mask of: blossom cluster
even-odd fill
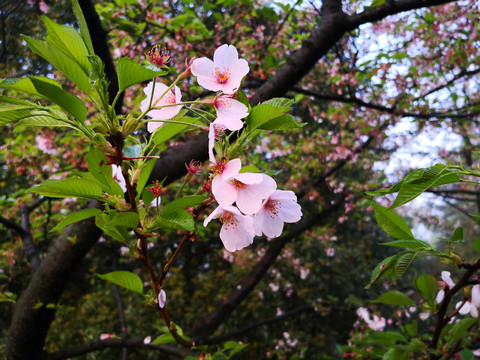
[[[223,225],[220,232],[220,237],[226,249],[232,252],[252,244],[254,236],[266,235],[269,239],[280,236],[283,230],[284,223],[293,223],[299,221],[302,215],[301,209],[293,192],[278,190],[275,180],[266,174],[246,172],[242,172],[241,160],[237,158],[228,161],[224,159],[217,161],[213,152],[215,141],[219,139],[225,130],[236,131],[244,127],[243,119],[249,115],[248,107],[234,98],[243,78],[249,71],[247,60],[239,59],[235,46],[224,44],[215,51],[213,61],[204,57],[190,61],[186,72],[195,76],[199,85],[207,90],[218,92],[214,99],[201,102],[201,104],[213,105],[216,111],[216,119],[209,124],[209,158],[214,167],[211,191],[219,206],[204,220],[204,227],[214,218],[218,218]],[[180,90],[174,83],[170,87],[161,83],[151,82],[143,89],[147,96],[142,102],[140,108],[143,112],[153,118],[148,124],[148,131],[153,132],[166,120],[174,118],[180,111],[183,106]]]
[[[470,313],[471,317],[478,317],[479,313],[478,310],[480,307],[480,285],[477,284],[472,287],[471,292],[471,297],[465,301],[461,301],[456,304],[456,309],[457,307],[459,313],[463,315]],[[442,271],[441,275],[443,282],[444,287],[449,289],[454,288],[455,284],[451,278],[450,272],[446,271]],[[445,294],[445,290],[441,289],[438,293],[436,297],[437,304],[443,301]]]
[[[212,181],[212,193],[219,206],[204,220],[204,227],[214,218],[218,218],[223,225],[220,232],[220,237],[225,247],[229,251],[239,250],[251,244],[255,235],[259,236],[263,234],[270,238],[274,238],[280,236],[283,230],[284,223],[293,223],[299,221],[302,215],[301,209],[297,202],[295,194],[291,191],[277,190],[277,185],[274,179],[265,174],[257,173],[241,172],[241,160],[237,158],[231,160],[226,163],[224,161],[217,163],[214,167],[214,177]]]

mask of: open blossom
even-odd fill
[[[197,77],[197,83],[207,90],[216,91],[222,91],[226,94],[234,94],[240,86],[241,81],[245,75],[249,72],[249,67],[246,60],[238,58],[238,53],[235,47],[231,45],[224,44],[216,50],[213,57],[213,61],[204,57],[194,60],[191,67],[192,74]]]
[[[153,90],[153,82],[151,82],[144,88],[144,92],[147,96],[141,103],[140,108],[143,113],[148,109],[150,103],[150,99],[152,99],[151,108],[175,104],[181,102],[181,93],[179,88],[175,86],[167,92],[168,87],[162,83],[155,83],[155,87]],[[167,120],[172,118],[178,114],[183,105],[176,106],[169,106],[158,109],[149,110],[148,115],[155,120]],[[148,122],[148,132],[153,132],[163,124],[160,122]],[[152,90],[153,92],[153,99],[152,96]]]
[[[455,285],[452,279],[451,278],[450,272],[446,271],[442,271],[441,274],[442,279],[444,284],[444,286],[447,286],[450,290]],[[438,293],[436,297],[437,304],[443,301],[444,295],[445,293],[443,289],[441,289]]]
[[[222,173],[216,176],[212,182],[212,192],[217,202],[224,208],[231,205],[235,202],[237,206],[244,214],[253,215],[261,209],[263,201],[269,197],[276,189],[276,184],[275,180],[265,174],[253,173],[240,173],[241,163],[241,159],[232,159],[225,166]]]
[[[244,248],[252,244],[255,233],[253,225],[253,218],[242,214],[235,206],[227,206],[224,208],[219,206],[204,220],[204,226],[207,226],[210,221],[214,218],[219,218],[220,222],[223,224],[220,233],[220,237],[226,250],[233,252]]]
[[[260,210],[255,215],[254,220],[254,224],[256,231],[256,235],[260,235],[264,234],[270,238],[274,238],[280,236],[283,230],[284,223],[294,223],[300,220],[302,213],[301,208],[297,201],[296,195],[291,191],[276,190],[263,204]]]
[[[115,181],[119,184],[123,191],[124,192],[126,192],[126,183],[122,173],[121,167],[114,164],[112,164],[112,176]]]
[[[213,122],[224,126],[231,131],[235,131],[240,129],[243,127],[243,123],[242,119],[248,116],[248,108],[243,104],[239,101],[234,99],[229,96],[220,96],[215,98],[214,103],[217,113],[217,119]]]
[[[475,285],[472,287],[471,294],[471,299],[466,301],[462,306],[462,302],[458,302],[456,305],[456,308],[462,307],[458,310],[460,314],[464,315],[468,313],[473,317],[478,317],[479,313],[478,314],[478,309],[480,306],[480,285]]]

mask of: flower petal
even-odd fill
[[[225,180],[229,179],[233,179],[234,176],[239,173],[239,172],[241,168],[241,160],[238,158],[229,161],[225,166],[223,173],[221,174],[222,176]]]
[[[233,184],[229,181],[224,179],[220,176],[216,176],[212,182],[212,192],[217,202],[223,207],[229,206],[233,204],[237,200],[238,192]]]
[[[238,52],[235,47],[231,45],[224,44],[217,48],[213,56],[213,60],[215,67],[224,68],[230,68],[232,64],[238,61]]]

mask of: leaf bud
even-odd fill
[[[105,139],[103,135],[96,133],[93,139],[93,143],[96,148],[101,151],[107,155],[115,155],[115,151],[112,147],[110,143]]]
[[[169,250],[166,255],[166,261],[170,261],[171,258],[173,254],[172,251]]]

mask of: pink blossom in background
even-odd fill
[[[100,335],[100,340],[104,340],[108,339],[113,338],[114,335],[113,334],[105,333]]]
[[[263,201],[269,197],[276,189],[276,183],[274,179],[264,174],[256,173],[240,173],[241,167],[241,159],[233,159],[226,164],[223,172],[215,177],[212,182],[212,192],[217,202],[224,208],[231,205],[235,202],[238,207],[244,214],[253,215],[261,209]]]
[[[243,78],[249,71],[249,67],[246,60],[238,58],[238,53],[235,47],[231,45],[224,44],[216,50],[213,57],[213,61],[204,57],[194,60],[191,67],[192,74],[197,77],[197,81],[199,85],[208,90],[215,91],[221,91],[226,94],[232,94],[237,91]]]
[[[40,135],[39,135],[35,137],[36,143],[36,147],[43,152],[47,154],[53,155],[57,155],[58,151],[54,144],[53,139],[51,138]]]
[[[235,206],[226,206],[225,208],[218,206],[204,221],[205,228],[211,220],[218,217],[220,221],[223,224],[220,233],[220,237],[226,250],[233,252],[244,248],[253,243],[253,238],[255,233],[253,225],[253,218],[242,214]]]
[[[368,309],[364,308],[365,307],[361,307],[357,309],[357,314],[362,320],[366,322],[369,328],[375,331],[383,331],[386,325],[386,319],[382,317],[378,317],[377,315],[373,314],[373,320],[370,316]]]
[[[298,205],[296,195],[291,191],[275,190],[263,204],[260,210],[255,215],[254,220],[254,224],[256,231],[256,235],[261,236],[263,232],[268,238],[274,238],[280,236],[283,230],[284,223],[294,223],[300,220],[302,213],[300,206]]]
[[[155,83],[155,88],[153,88],[153,82],[151,82],[144,88],[144,92],[147,96],[141,103],[140,108],[143,113],[148,109],[153,90],[152,108],[175,104],[181,102],[181,93],[179,88],[175,86],[166,93],[165,92],[168,88],[164,83]],[[167,120],[172,118],[177,115],[183,106],[182,104],[177,106],[168,106],[163,108],[150,110],[148,114],[153,120]],[[152,122],[150,121],[147,128],[149,132],[153,132],[163,124],[160,122]],[[165,96],[161,97],[164,92]]]

